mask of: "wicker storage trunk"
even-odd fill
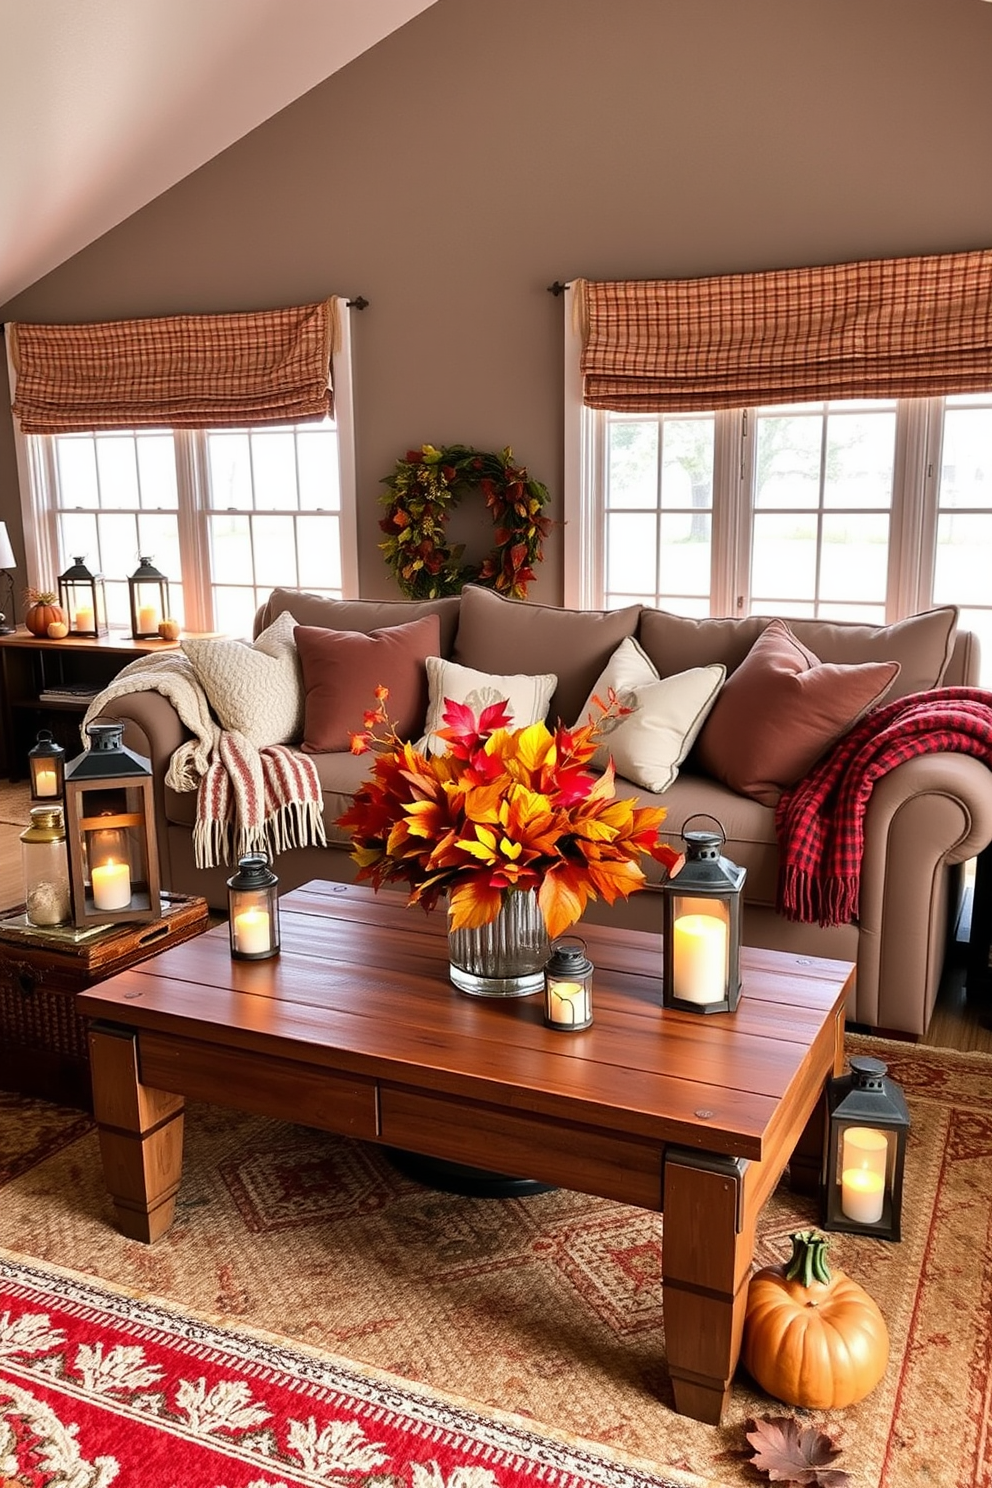
[[[209,921],[205,899],[162,893],[162,918],[154,922],[105,927],[75,942],[69,932],[42,930],[22,924],[19,910],[8,911],[0,925],[0,1088],[89,1109],[91,1100],[86,1020],[76,1012],[76,995],[115,974],[207,929]]]

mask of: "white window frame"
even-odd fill
[[[886,599],[886,622],[892,623],[933,605],[944,398],[898,399]],[[571,286],[565,290],[564,345],[564,564],[564,604],[582,608],[603,608],[605,590],[604,543],[608,448],[606,415],[583,404],[580,365],[582,342]],[[750,613],[750,550],[754,409],[731,409],[715,413],[714,490],[733,490],[732,501],[714,499],[710,615],[745,615]]]
[[[206,439],[200,431],[178,429],[173,432],[180,495],[178,517],[180,549],[183,555],[182,587],[186,630],[206,633],[214,629],[208,537],[209,479],[206,464]],[[16,417],[12,415],[28,583],[38,588],[52,583],[60,567],[58,523],[53,497],[55,489],[54,441],[46,436],[23,435]],[[345,299],[336,299],[338,334],[332,361],[332,383],[334,390],[334,419],[337,435],[340,503],[339,522],[342,593],[346,599],[359,596],[357,521],[357,491],[351,322]],[[16,373],[10,353],[12,336],[5,336],[12,401],[16,388]]]

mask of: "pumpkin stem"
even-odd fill
[[[785,1269],[785,1277],[790,1280],[800,1279],[802,1285],[807,1288],[815,1281],[827,1285],[832,1277],[826,1261],[826,1252],[829,1242],[826,1236],[814,1230],[797,1231],[790,1235],[793,1247],[793,1253]]]

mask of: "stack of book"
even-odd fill
[[[43,688],[39,694],[39,701],[43,703],[60,702],[72,702],[85,703],[93,700],[101,690],[100,686],[91,684],[82,683],[74,684],[51,685]]]

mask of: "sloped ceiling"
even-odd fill
[[[0,0],[0,45],[4,61],[0,93],[0,305],[11,298],[430,5],[435,0]]]

